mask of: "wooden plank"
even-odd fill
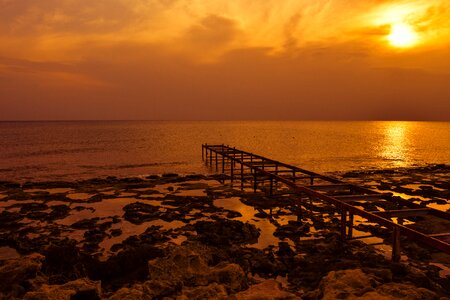
[[[349,184],[331,184],[329,185],[304,185],[300,187],[302,187],[310,189],[317,191],[329,191],[346,190],[351,188],[351,185]]]
[[[292,176],[289,178],[298,179],[307,179],[316,178],[320,178],[320,176],[314,176],[308,175],[310,176]]]
[[[372,211],[371,213],[384,217],[389,217],[387,218],[396,217],[405,217],[418,216],[425,215],[429,214],[429,213],[431,209],[427,208],[419,208],[417,209],[406,209],[398,210],[378,211]]]
[[[439,233],[437,234],[433,234],[427,235],[434,238],[440,238],[438,239],[442,238],[445,239],[450,238],[450,233]]]
[[[370,194],[368,195],[344,195],[332,196],[332,197],[341,201],[349,202],[354,201],[366,201],[381,200],[387,197],[383,194]]]
[[[369,235],[360,236],[349,238],[352,240],[357,240],[366,238],[370,238],[375,237],[375,236],[371,234]]]

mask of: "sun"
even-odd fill
[[[395,47],[402,48],[406,48],[414,46],[418,40],[418,35],[410,25],[401,23],[391,25],[391,31],[387,38],[391,45]]]

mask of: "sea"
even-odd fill
[[[324,121],[57,121],[43,122],[0,122],[0,180],[21,182],[32,181],[78,180],[111,176],[126,177],[168,173],[189,174],[209,174],[215,172],[202,162],[202,144],[224,144],[261,155],[320,173],[326,173],[378,169],[414,167],[430,164],[450,164],[450,122],[409,122],[387,121],[334,122]]]

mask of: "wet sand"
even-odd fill
[[[397,297],[403,293],[410,299],[437,299],[450,294],[450,256],[420,247],[410,240],[402,240],[403,257],[399,264],[390,263],[390,233],[382,227],[356,219],[355,236],[375,233],[378,237],[350,241],[344,244],[339,241],[339,219],[334,208],[319,202],[305,202],[306,210],[300,215],[294,204],[296,197],[288,193],[269,198],[262,192],[255,193],[240,189],[240,184],[221,183],[223,177],[215,176],[166,174],[137,178],[119,178],[113,177],[72,182],[0,183],[0,283],[0,291],[4,296],[32,299],[64,294],[60,299],[119,299],[202,298],[247,299],[269,293],[281,299],[306,299],[366,297]],[[450,166],[439,165],[410,169],[347,172],[333,175],[383,192],[390,191],[415,202],[445,211],[449,209]],[[407,226],[437,226],[440,224],[422,224],[420,217],[407,219]]]

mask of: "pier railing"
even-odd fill
[[[230,181],[239,180],[243,188],[245,182],[251,182],[255,192],[268,181],[269,185],[268,192],[271,197],[278,183],[288,187],[291,191],[299,196],[297,206],[301,211],[303,202],[302,196],[307,196],[311,199],[318,199],[334,206],[340,213],[341,237],[343,241],[353,238],[354,215],[356,215],[385,227],[392,231],[392,261],[400,261],[400,236],[404,235],[414,240],[425,244],[450,255],[450,232],[427,234],[403,225],[404,218],[419,216],[429,216],[448,223],[450,228],[450,214],[442,211],[420,205],[392,195],[391,193],[382,193],[307,170],[225,145],[213,145],[203,144],[202,149],[202,159],[209,165],[229,175]],[[384,201],[395,205],[396,209],[380,211],[369,211],[357,205],[363,202],[379,203]],[[391,218],[397,218],[396,223]]]

